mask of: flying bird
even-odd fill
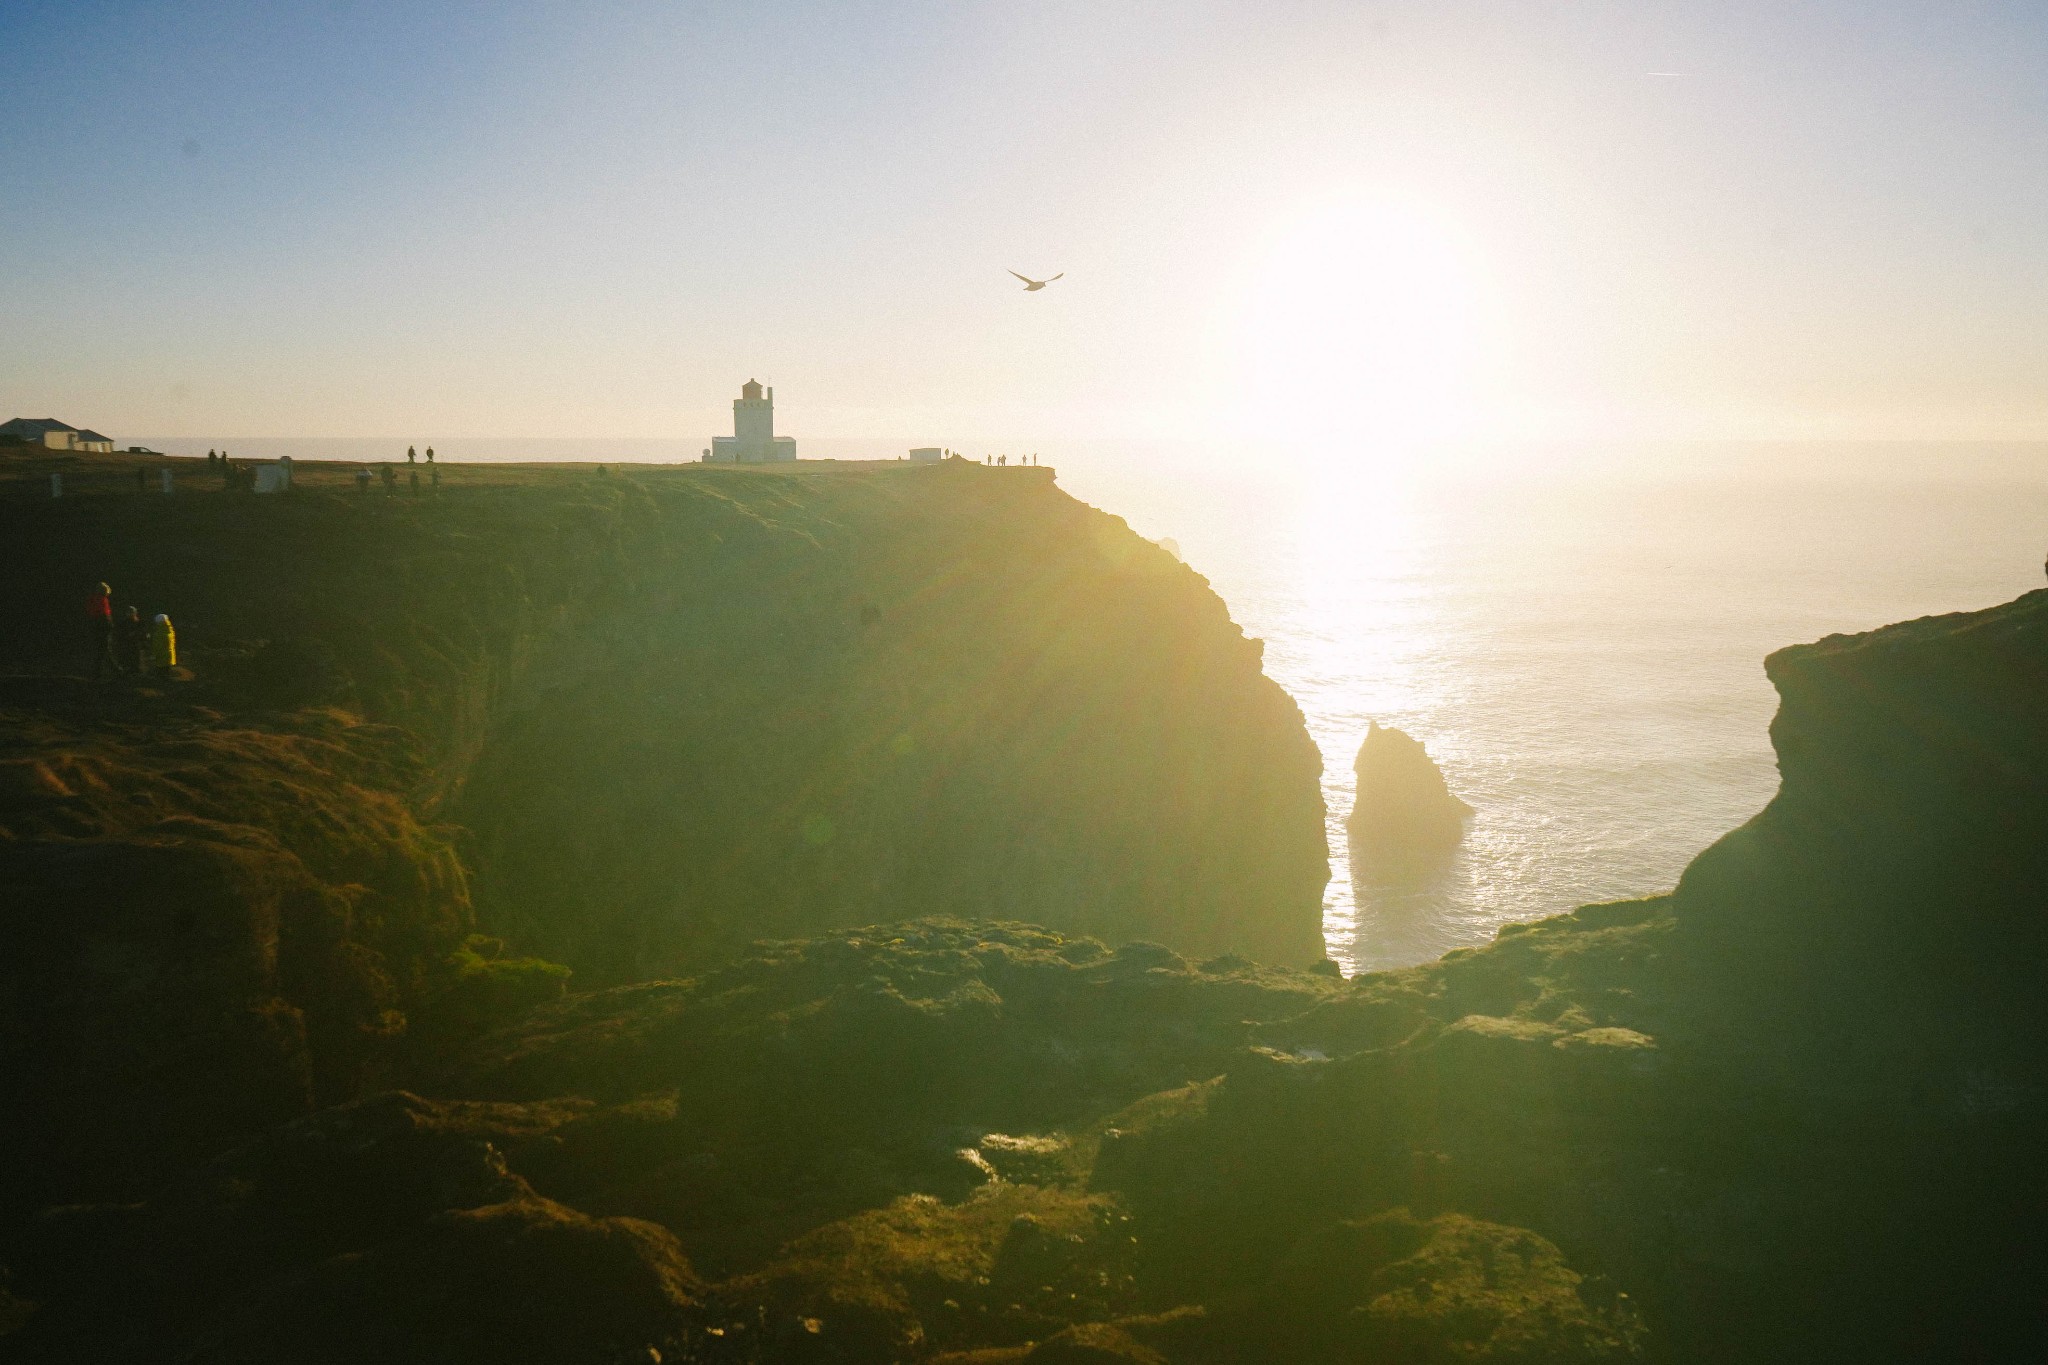
[[[1015,271],[1008,271],[1015,277],[1024,282],[1026,292],[1033,292],[1043,289],[1048,284],[1063,277],[1063,271],[1045,280],[1034,280]]]

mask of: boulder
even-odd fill
[[[1424,744],[1399,730],[1372,723],[1354,763],[1358,795],[1346,824],[1356,856],[1362,864],[1400,865],[1443,858],[1461,842],[1465,820],[1473,808],[1451,792]]]
[[[1277,1267],[1250,1316],[1253,1331],[1270,1346],[1265,1358],[1301,1361],[1403,1361],[1423,1365],[1626,1361],[1641,1358],[1648,1332],[1627,1294],[1572,1271],[1556,1246],[1532,1232],[1448,1213],[1425,1222],[1398,1208],[1372,1217],[1337,1222],[1308,1237]]]

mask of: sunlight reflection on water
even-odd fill
[[[1349,971],[1413,964],[1490,938],[1499,925],[1562,912],[1588,902],[1666,892],[1694,853],[1762,807],[1777,785],[1767,728],[1777,702],[1761,666],[1772,648],[1933,612],[1984,607],[2038,585],[2048,492],[2043,486],[1763,484],[1748,481],[1520,486],[1505,483],[1302,496],[1282,491],[1096,479],[1062,470],[1062,483],[1125,516],[1145,535],[1174,535],[1189,563],[1207,576],[1249,634],[1266,640],[1266,670],[1296,698],[1322,754],[1333,876],[1324,901],[1327,949]],[[1434,875],[1379,882],[1352,868],[1345,839],[1356,748],[1373,719],[1423,739],[1455,790],[1478,809],[1458,854]]]

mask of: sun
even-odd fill
[[[1259,245],[1243,277],[1231,333],[1244,436],[1283,448],[1275,454],[1315,456],[1336,447],[1359,453],[1394,452],[1431,437],[1455,432],[1469,416],[1469,387],[1477,356],[1478,310],[1472,273],[1459,237],[1432,213],[1394,198],[1358,193],[1322,197],[1282,218]]]

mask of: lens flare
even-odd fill
[[[1453,434],[1466,422],[1479,338],[1477,290],[1458,234],[1425,209],[1395,199],[1359,193],[1319,199],[1284,219],[1261,246],[1243,284],[1232,331],[1240,386],[1242,435],[1308,459],[1340,452],[1372,461],[1391,458],[1427,438]]]

